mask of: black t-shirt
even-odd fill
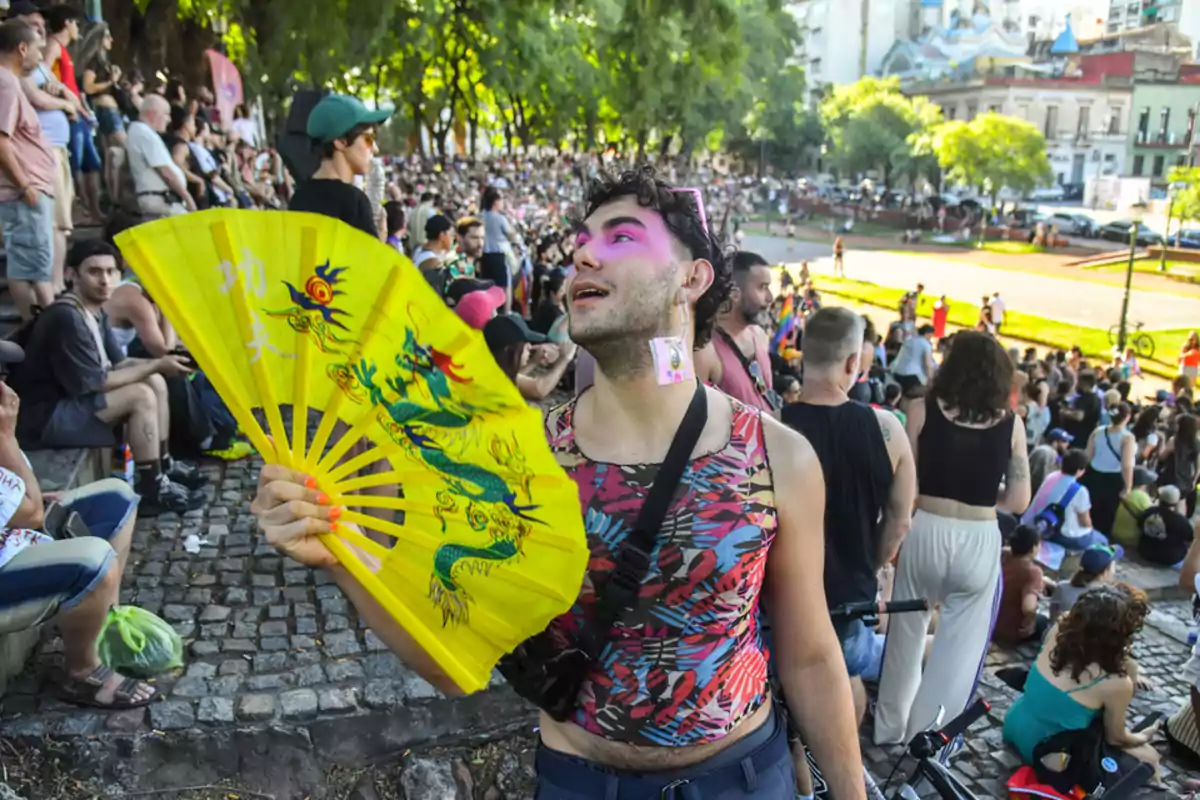
[[[25,358],[12,373],[10,384],[22,400],[17,428],[18,440],[36,441],[47,424],[58,401],[69,398],[78,398],[101,391],[107,376],[107,370],[103,367],[96,341],[79,308],[66,302],[54,302],[37,317],[25,346]],[[113,366],[125,359],[120,347],[113,338],[106,314],[101,313],[99,322],[108,358]]]
[[[314,213],[338,219],[374,237],[379,237],[371,202],[366,194],[355,186],[338,180],[313,178],[300,185],[295,192],[289,204],[289,210]]]
[[[1063,428],[1073,436],[1076,442],[1086,443],[1089,437],[1099,424],[1101,412],[1101,400],[1091,389],[1080,393],[1075,399],[1071,407],[1075,410],[1084,412],[1082,420],[1063,419]]]
[[[835,406],[814,405],[802,402],[786,406],[780,415],[783,422],[806,437],[817,454],[824,474],[826,491],[824,579],[827,603],[832,607],[841,603],[873,600],[876,595],[882,517],[894,477],[890,457],[875,412],[868,406],[851,401]]]
[[[1173,509],[1156,506],[1144,511],[1140,525],[1141,533],[1138,547],[1140,555],[1146,560],[1159,565],[1170,566],[1177,564],[1185,558],[1193,537],[1193,530],[1186,517]]]
[[[548,335],[554,325],[564,313],[555,303],[548,301],[540,304],[535,312],[530,326],[532,330]]]

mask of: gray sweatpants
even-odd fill
[[[997,522],[957,520],[917,511],[909,534],[900,551],[892,600],[927,599],[932,607],[940,603],[940,615],[929,660],[922,673],[922,658],[931,612],[897,614],[889,620],[875,722],[876,744],[906,743],[933,724],[940,706],[945,708],[945,722],[960,714],[971,700],[988,647],[1001,589],[1001,536]]]

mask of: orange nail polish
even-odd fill
[[[317,489],[317,480],[313,477],[310,476],[305,478],[304,484],[307,488],[312,489]]]
[[[319,493],[317,498],[318,504],[322,506],[326,506],[330,504],[330,497],[323,492]]]
[[[340,524],[335,521],[330,521],[330,527],[332,532],[338,532],[340,528]]]
[[[339,520],[344,510],[344,509],[340,507],[333,507],[328,511],[328,516],[331,521]]]

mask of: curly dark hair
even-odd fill
[[[933,379],[928,396],[959,412],[959,421],[975,424],[993,422],[1010,412],[1010,396],[1013,385],[1014,365],[1005,350],[990,336],[981,332],[964,330],[958,332],[942,365]]]
[[[727,253],[709,229],[701,223],[699,209],[694,195],[671,186],[656,177],[653,167],[644,166],[634,170],[625,171],[616,177],[604,172],[590,185],[586,197],[584,218],[591,216],[598,208],[622,197],[633,196],[641,206],[656,211],[662,218],[669,232],[687,248],[692,258],[707,260],[713,267],[713,283],[697,301],[693,312],[695,332],[694,348],[698,350],[706,345],[711,337],[717,314],[727,307],[733,285],[732,250]]]
[[[1145,593],[1126,584],[1096,586],[1083,593],[1059,623],[1056,642],[1049,656],[1051,669],[1056,674],[1068,669],[1073,680],[1078,681],[1089,666],[1096,663],[1105,674],[1122,676],[1126,674],[1126,660],[1130,653],[1135,635],[1139,632],[1150,609]]]

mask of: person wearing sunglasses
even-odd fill
[[[370,110],[354,97],[332,94],[321,99],[312,110],[307,121],[307,134],[321,157],[321,163],[314,175],[298,187],[289,205],[290,210],[316,213],[336,218],[378,239],[376,211],[366,193],[354,184],[356,176],[365,176],[370,172],[375,154],[375,128],[392,116],[391,108]]]

